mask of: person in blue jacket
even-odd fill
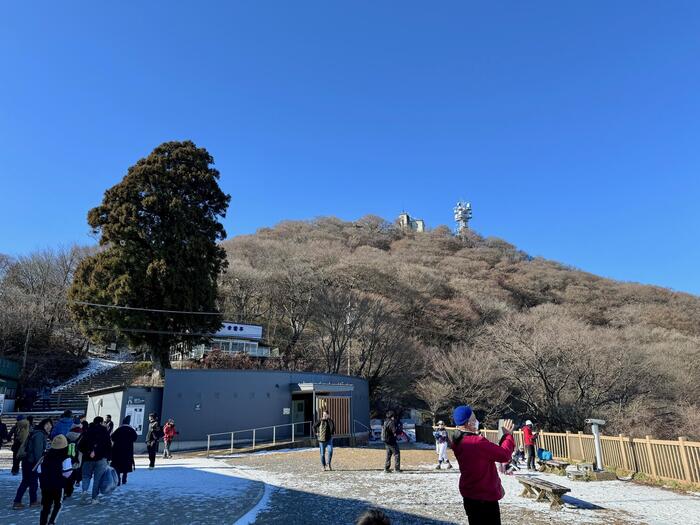
[[[50,438],[52,439],[59,435],[67,436],[74,424],[71,410],[65,410],[62,415],[60,419],[56,422],[51,433]]]

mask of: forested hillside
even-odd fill
[[[605,432],[700,437],[700,297],[659,288],[608,280],[541,258],[532,258],[503,240],[470,235],[458,239],[444,226],[423,234],[406,233],[380,218],[370,216],[351,223],[332,218],[284,223],[224,242],[229,266],[218,282],[219,307],[226,319],[263,324],[268,345],[279,349],[280,357],[265,361],[216,355],[196,366],[269,367],[357,374],[369,379],[374,410],[423,405],[444,416],[455,403],[467,402],[477,407],[485,423],[504,415],[525,416],[552,430],[579,430],[585,417],[601,417],[611,421]],[[26,385],[60,381],[82,366],[88,343],[69,314],[66,297],[78,262],[93,249],[64,248],[37,252],[17,258],[0,257],[0,354],[26,362],[23,375]]]
[[[423,234],[405,233],[380,218],[369,216],[352,223],[329,217],[307,222],[287,222],[224,242],[230,264],[220,283],[220,308],[242,320],[264,324],[269,344],[280,349],[281,358],[269,366],[358,374],[369,379],[375,409],[424,403],[440,415],[456,402],[468,402],[480,408],[488,420],[505,414],[526,415],[548,429],[581,429],[584,417],[604,417],[611,423],[606,430],[658,435],[697,435],[700,421],[700,298],[660,288],[604,279],[555,262],[531,257],[501,239],[483,238],[474,233],[460,240],[444,226]]]

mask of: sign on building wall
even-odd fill
[[[130,416],[130,426],[140,435],[143,431],[143,425],[144,419],[145,405],[141,404],[137,405],[133,404],[127,404],[125,412],[125,416]]]

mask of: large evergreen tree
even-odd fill
[[[100,251],[82,261],[77,270],[69,296],[75,301],[124,306],[138,309],[119,309],[73,304],[72,311],[84,332],[95,340],[104,341],[109,337],[122,336],[133,346],[148,345],[156,370],[170,367],[169,349],[180,341],[197,341],[191,334],[205,334],[218,329],[222,320],[218,315],[204,315],[154,312],[147,309],[195,312],[216,311],[217,277],[226,264],[226,251],[216,242],[225,238],[226,233],[218,218],[224,218],[230,199],[218,186],[219,172],[211,167],[213,160],[210,154],[190,141],[164,143],[131,167],[122,181],[106,191],[102,203],[88,212],[88,223],[99,237]]]

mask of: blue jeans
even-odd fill
[[[333,440],[332,437],[329,441],[323,442],[319,441],[319,446],[321,459],[321,463],[325,468],[326,464],[326,458],[325,460],[326,451],[328,451],[328,456],[327,465],[331,465],[332,460],[333,448]]]
[[[96,461],[88,460],[83,459],[82,470],[82,492],[86,493],[90,485],[91,477],[93,481],[92,488],[92,499],[97,498],[99,494],[99,487],[102,477],[108,466],[107,460],[104,458]]]
[[[17,503],[21,503],[23,496],[27,489],[29,489],[30,504],[37,502],[38,478],[37,472],[33,470],[34,465],[25,460],[21,461],[22,478],[16,494],[14,502]]]

